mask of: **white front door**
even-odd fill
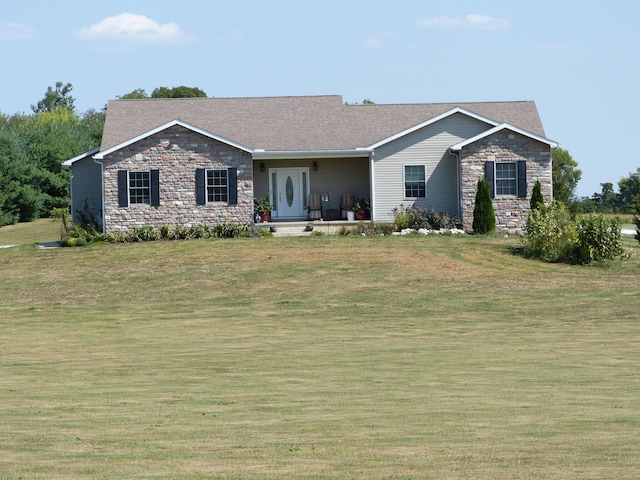
[[[272,198],[275,204],[272,214],[272,218],[286,220],[286,219],[307,218],[307,197],[309,186],[309,173],[308,168],[275,168],[269,169],[271,184],[271,191],[275,193]]]

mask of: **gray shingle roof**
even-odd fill
[[[522,129],[544,137],[544,132],[534,101],[500,102],[350,105],[344,105],[341,96],[302,96],[298,97],[206,98],[121,100],[109,101],[101,150],[106,150],[175,120],[182,121],[250,148],[271,151],[295,151],[344,150],[367,147],[458,107],[500,123],[509,123]]]

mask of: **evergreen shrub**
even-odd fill
[[[473,216],[473,222],[472,227],[474,232],[478,234],[487,234],[495,232],[496,226],[495,212],[494,212],[490,189],[488,182],[483,178],[478,181]]]

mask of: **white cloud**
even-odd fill
[[[390,30],[386,31],[380,32],[362,42],[362,45],[367,48],[376,49],[380,49],[386,47],[386,41],[395,37],[395,32]]]
[[[433,28],[472,28],[492,30],[499,30],[511,28],[508,20],[484,15],[474,14],[469,14],[462,17],[455,17],[441,16],[418,20],[418,25],[422,27]]]
[[[362,44],[364,47],[374,49],[379,49],[384,47],[384,43],[380,40],[375,38],[367,38]]]
[[[30,26],[22,24],[10,22],[0,22],[0,40],[28,40],[36,37],[37,33],[36,29]]]
[[[100,22],[89,27],[81,29],[77,32],[77,36],[83,40],[92,41],[97,41],[112,40],[139,43],[153,44],[164,43],[180,43],[192,41],[193,37],[186,33],[181,31],[180,26],[174,23],[160,24],[155,21],[144,16],[128,13],[124,13],[119,15],[106,18]]]

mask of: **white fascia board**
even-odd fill
[[[324,150],[302,151],[267,151],[258,149],[254,150],[252,156],[254,160],[262,159],[266,160],[287,159],[316,159],[339,158],[368,158],[370,154],[371,150],[358,148],[359,149],[337,150]]]
[[[437,122],[452,115],[459,113],[471,117],[495,127],[499,123],[495,121],[467,110],[460,107],[455,108],[450,110],[428,120],[412,127],[380,141],[367,148],[372,150],[420,129]]]
[[[453,145],[450,149],[453,151],[459,151],[466,146],[479,140],[505,129],[519,134],[548,145],[552,148],[557,148],[559,144],[554,141],[507,123],[502,123],[488,130],[468,139]]]
[[[167,123],[110,148],[97,154],[94,158],[101,160],[105,156],[132,144],[176,125],[181,126],[194,132],[234,147],[249,153],[252,153],[252,149],[238,143],[217,135],[205,130],[177,119],[175,119]]]
[[[100,147],[96,147],[96,148],[90,150],[84,153],[73,158],[67,160],[62,163],[62,165],[66,167],[70,167],[74,163],[78,161],[93,155],[100,151]]]

